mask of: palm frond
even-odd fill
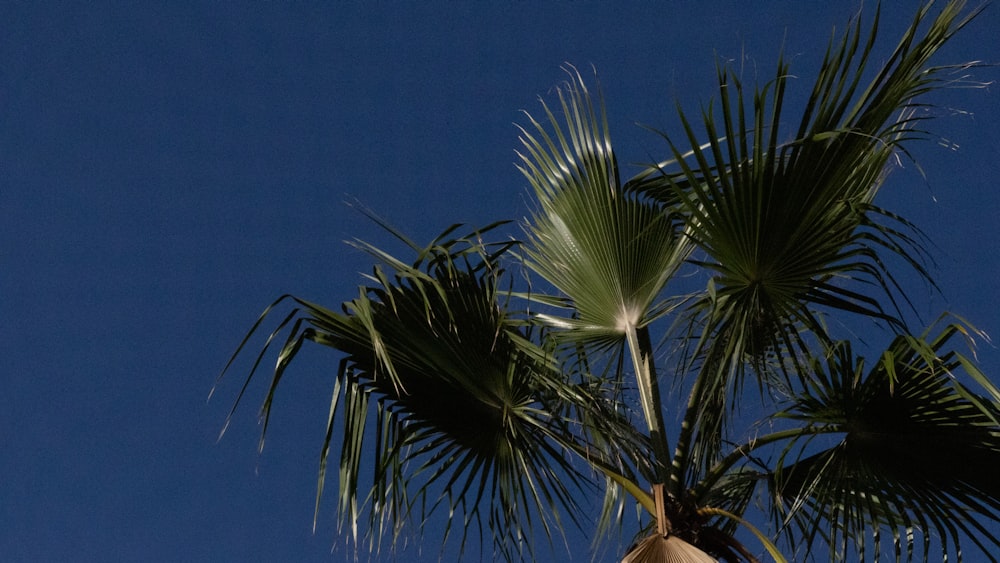
[[[650,432],[661,481],[666,479],[668,465],[657,379],[653,369],[647,324],[670,308],[657,303],[661,290],[689,253],[690,246],[676,232],[678,224],[658,206],[622,189],[602,104],[595,103],[578,72],[570,71],[573,81],[558,92],[565,125],[542,103],[552,132],[529,115],[534,131],[522,130],[521,169],[533,186],[540,208],[526,226],[528,242],[524,251],[527,266],[561,292],[572,306],[571,316],[538,315],[539,319],[560,330],[552,336],[573,342],[594,343],[606,347],[627,342],[635,371],[645,418]]]
[[[647,316],[665,283],[687,255],[688,249],[676,232],[677,226],[658,206],[623,191],[602,105],[592,99],[579,73],[571,69],[572,82],[558,92],[561,109],[566,121],[564,126],[550,108],[542,103],[553,133],[529,115],[533,131],[522,129],[521,169],[534,188],[540,207],[526,226],[529,239],[525,252],[529,267],[569,298],[576,315],[559,321],[567,328],[621,341],[628,327],[640,326],[652,320]]]
[[[510,243],[491,246],[480,241],[481,230],[464,237],[435,241],[412,266],[379,250],[368,248],[384,263],[370,277],[376,284],[364,288],[338,313],[296,298],[287,298],[295,308],[270,336],[286,335],[261,413],[265,421],[270,417],[275,391],[304,341],[335,348],[343,354],[332,399],[328,429],[322,448],[318,491],[321,495],[330,447],[340,441],[340,522],[349,522],[355,541],[359,543],[357,524],[368,514],[368,547],[375,550],[385,539],[396,540],[407,520],[421,523],[432,513],[447,513],[446,537],[456,528],[463,551],[470,532],[490,530],[497,554],[512,560],[534,553],[533,531],[541,530],[550,542],[566,523],[578,523],[580,515],[574,491],[589,486],[589,476],[568,461],[567,452],[589,447],[582,433],[557,413],[585,408],[599,402],[585,387],[567,382],[550,355],[524,335],[502,305],[496,279],[501,273],[497,259]],[[365,471],[371,471],[372,482],[364,484]]]
[[[622,341],[627,328],[648,322],[646,315],[669,276],[679,264],[679,249],[675,226],[657,207],[622,193],[619,182],[617,162],[612,151],[602,106],[600,117],[581,76],[574,72],[575,81],[559,91],[559,98],[566,121],[565,130],[550,108],[542,103],[555,137],[550,135],[542,124],[531,118],[534,133],[522,129],[522,141],[528,154],[521,154],[523,172],[532,183],[541,208],[527,225],[530,244],[525,252],[529,266],[569,298],[575,313],[574,319],[564,319],[565,326]]]
[[[910,559],[914,551],[914,533],[924,539],[923,553],[926,558],[930,537],[936,537],[943,555],[968,540],[979,546],[992,561],[1000,542],[984,528],[982,520],[1000,520],[1000,487],[995,470],[1000,464],[1000,403],[996,402],[997,389],[987,382],[986,397],[973,392],[959,377],[961,369],[973,369],[970,361],[951,346],[951,341],[968,332],[964,325],[950,324],[932,338],[929,331],[921,338],[899,335],[866,375],[863,360],[853,356],[849,343],[839,343],[825,365],[815,363],[811,385],[785,416],[811,426],[823,426],[843,436],[839,442],[819,451],[808,443],[787,451],[774,475],[776,489],[786,501],[784,514],[802,512],[809,515],[798,523],[807,536],[823,537],[821,530],[830,530],[824,539],[834,549],[842,552],[852,543],[859,549],[866,547],[864,538],[879,530],[890,530],[901,558]],[[971,382],[985,383],[980,374],[971,373]]]
[[[712,274],[705,291],[691,306],[687,332],[680,339],[695,342],[699,377],[707,380],[693,401],[703,407],[689,425],[704,436],[681,443],[680,457],[694,456],[701,465],[713,463],[729,408],[727,398],[738,392],[747,366],[766,379],[778,374],[789,386],[813,347],[832,341],[823,317],[834,310],[867,317],[902,332],[907,324],[901,306],[905,299],[889,266],[897,258],[929,279],[920,234],[904,219],[873,204],[891,163],[910,141],[922,136],[919,96],[943,85],[940,74],[949,67],[930,66],[929,58],[975,14],[960,18],[964,2],[950,2],[932,19],[924,6],[886,63],[870,71],[878,22],[866,34],[859,20],[840,39],[832,40],[794,134],[784,133],[786,91],[792,75],[782,60],[772,81],[750,93],[733,70],[719,68],[720,103],[703,111],[700,132],[682,111],[685,143],[669,140],[673,160],[640,175],[630,188],[682,211],[688,235],[700,250],[694,263]]]

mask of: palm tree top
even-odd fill
[[[413,256],[398,256],[359,240],[351,241],[377,262],[354,297],[333,310],[294,296],[281,296],[255,323],[226,367],[263,339],[237,403],[270,350],[277,356],[261,411],[264,439],[275,395],[304,343],[324,345],[339,353],[320,458],[315,512],[318,518],[331,455],[336,463],[339,530],[370,551],[400,545],[431,517],[445,522],[442,545],[455,540],[462,555],[477,540],[504,560],[538,560],[542,544],[566,543],[565,527],[596,526],[595,542],[627,532],[635,541],[623,562],[803,560],[827,551],[832,561],[890,550],[897,561],[959,554],[971,544],[995,562],[1000,540],[983,522],[1000,520],[1000,489],[987,468],[1000,463],[1000,391],[960,346],[982,334],[954,316],[916,332],[899,263],[930,281],[927,250],[917,226],[875,202],[894,161],[926,134],[925,95],[947,85],[947,67],[931,62],[941,47],[979,12],[953,0],[934,10],[924,4],[888,57],[877,51],[878,15],[868,28],[858,19],[830,43],[799,116],[790,117],[790,65],[780,57],[772,80],[751,88],[723,64],[718,69],[719,98],[696,119],[681,111],[681,131],[663,135],[666,157],[630,179],[621,178],[602,99],[573,66],[551,104],[542,100],[540,119],[525,114],[518,165],[536,198],[519,241],[500,234],[501,221],[476,230],[453,224],[427,245],[418,244],[370,213],[377,223],[404,242]],[[842,318],[868,319],[891,342],[881,351],[838,329]],[[582,498],[603,492],[600,510],[590,515]],[[760,420],[747,431],[750,413]]]

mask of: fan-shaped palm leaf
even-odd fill
[[[698,358],[703,379],[694,402],[703,406],[686,428],[699,430],[700,438],[689,436],[681,440],[678,456],[693,455],[701,466],[714,462],[733,374],[741,374],[748,361],[762,375],[775,372],[788,374],[801,356],[808,356],[813,337],[829,342],[822,311],[837,310],[873,317],[900,329],[904,326],[888,255],[895,255],[926,276],[919,236],[907,221],[872,205],[890,162],[909,140],[920,136],[917,97],[941,85],[942,67],[929,66],[929,59],[971,16],[960,18],[964,2],[950,2],[935,19],[928,16],[929,6],[923,8],[889,59],[867,81],[878,19],[864,42],[860,21],[830,46],[794,136],[783,134],[785,91],[791,75],[782,61],[772,82],[748,96],[734,71],[719,70],[721,111],[710,108],[703,115],[705,142],[685,117],[684,122],[690,149],[686,152],[671,142],[676,170],[662,167],[659,181],[646,172],[629,187],[683,210],[691,237],[706,257],[696,262],[714,273],[702,298],[692,306],[692,336],[700,335]]]
[[[594,103],[580,75],[571,70],[573,81],[558,93],[566,124],[562,125],[550,108],[543,104],[552,132],[532,118],[533,132],[522,129],[525,151],[520,169],[533,185],[540,207],[526,227],[530,244],[525,248],[526,264],[561,292],[572,309],[567,317],[538,316],[563,331],[563,339],[618,345],[627,341],[635,370],[644,414],[649,428],[662,481],[668,466],[659,395],[646,325],[670,307],[657,300],[665,284],[689,253],[689,245],[676,233],[677,225],[659,206],[622,190],[602,105]],[[541,299],[551,305],[559,300]]]
[[[608,335],[615,341],[621,341],[628,328],[647,324],[658,309],[653,307],[664,285],[686,255],[687,248],[676,234],[676,225],[655,205],[623,192],[602,106],[596,107],[581,77],[573,72],[574,80],[558,93],[566,124],[562,125],[549,107],[543,104],[553,134],[532,118],[533,132],[522,129],[522,142],[527,152],[521,155],[521,169],[533,186],[541,208],[527,225],[530,245],[525,249],[528,265],[568,297],[575,313],[571,319],[559,319],[560,324],[598,337]]]
[[[800,438],[797,449],[789,447],[774,476],[776,489],[787,501],[786,509],[792,513],[804,512],[808,516],[798,521],[809,543],[833,526],[827,537],[833,550],[843,553],[852,541],[863,552],[866,534],[884,528],[891,532],[899,558],[911,559],[914,549],[914,530],[923,535],[925,560],[931,536],[937,536],[945,559],[951,545],[957,549],[963,536],[979,546],[993,562],[1000,540],[989,533],[977,518],[1000,520],[1000,486],[995,469],[1000,466],[1000,393],[964,356],[949,348],[950,340],[967,333],[963,325],[951,324],[933,339],[899,336],[866,375],[863,360],[854,357],[848,343],[839,344],[825,366],[816,363],[813,381],[786,416],[843,436],[840,442],[820,452]],[[989,398],[975,394],[957,378],[957,370],[964,367],[973,380],[985,385]]]
[[[572,492],[586,483],[587,477],[567,460],[566,452],[587,449],[580,433],[556,413],[598,406],[601,400],[585,387],[568,383],[546,352],[533,343],[504,309],[496,283],[500,273],[497,259],[511,244],[495,247],[478,242],[479,232],[467,237],[437,241],[421,253],[416,264],[410,266],[377,249],[368,247],[390,270],[377,267],[371,278],[377,284],[363,288],[359,297],[345,304],[340,314],[289,296],[295,308],[270,336],[287,333],[262,412],[266,424],[276,387],[304,341],[313,341],[344,353],[337,375],[323,450],[319,485],[322,493],[327,455],[335,442],[336,416],[343,414],[340,460],[340,513],[350,521],[357,542],[357,521],[367,510],[371,547],[376,548],[387,533],[394,541],[404,521],[416,517],[418,525],[440,505],[449,515],[446,536],[457,521],[463,550],[470,529],[482,531],[486,523],[500,555],[514,560],[535,547],[530,540],[533,527],[549,536],[566,522],[577,522],[579,511]],[[368,488],[360,482],[363,466],[374,472]]]

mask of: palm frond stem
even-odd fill
[[[626,337],[634,367],[642,405],[654,453],[654,471],[660,483],[667,483],[670,479],[670,462],[668,442],[666,437],[662,405],[657,374],[653,357],[653,351],[648,326],[637,327],[629,326],[626,330]]]
[[[750,453],[761,447],[775,443],[811,435],[834,433],[842,433],[843,429],[833,425],[809,425],[801,427],[779,431],[757,437],[736,447],[728,454],[714,465],[696,485],[692,490],[692,495],[696,500],[700,499],[728,472],[738,463],[748,457]]]

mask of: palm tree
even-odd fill
[[[893,162],[925,134],[922,96],[947,85],[956,66],[930,66],[933,54],[977,14],[952,0],[935,15],[924,5],[886,62],[872,68],[878,18],[867,32],[858,21],[831,43],[795,129],[786,130],[784,110],[789,68],[782,59],[771,82],[747,92],[731,68],[718,69],[719,104],[706,107],[698,125],[682,113],[683,135],[664,137],[670,158],[622,181],[601,103],[572,66],[555,108],[543,104],[543,119],[531,118],[522,130],[521,168],[538,200],[519,241],[503,237],[504,222],[462,232],[455,224],[428,245],[419,245],[370,214],[411,249],[415,257],[403,259],[356,240],[378,263],[357,296],[336,310],[286,295],[266,309],[235,352],[227,370],[268,322],[274,323],[237,398],[237,406],[271,344],[280,348],[262,409],[265,434],[275,391],[305,341],[340,351],[318,478],[317,516],[331,447],[339,444],[339,528],[368,550],[401,544],[408,525],[438,516],[463,553],[470,539],[491,542],[494,553],[508,560],[536,559],[537,537],[553,543],[568,526],[591,525],[578,499],[604,489],[595,538],[624,527],[623,509],[635,503],[646,514],[623,561],[758,561],[765,551],[777,561],[813,559],[826,551],[834,561],[888,553],[898,561],[957,555],[970,543],[994,562],[1000,541],[983,523],[1000,519],[1000,487],[991,468],[1000,465],[1000,392],[961,349],[983,336],[956,316],[944,315],[928,328],[912,330],[907,297],[891,264],[902,264],[930,280],[921,235],[912,223],[873,202]],[[884,350],[865,359],[840,327],[851,318],[871,320],[890,341]],[[705,285],[691,290],[692,271]]]

